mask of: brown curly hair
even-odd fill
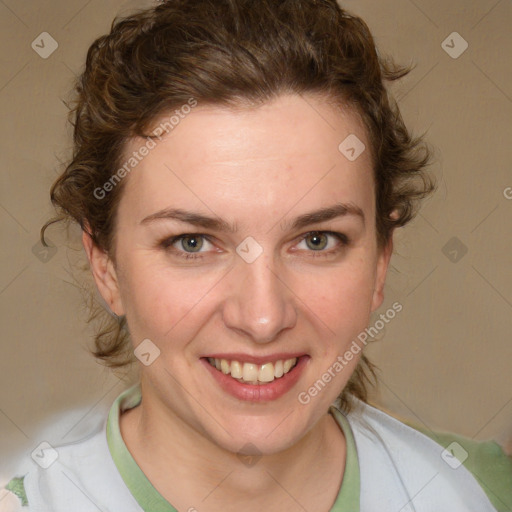
[[[119,167],[126,143],[134,136],[147,137],[147,131],[159,116],[185,104],[193,97],[199,105],[213,104],[231,107],[262,104],[282,94],[319,94],[341,104],[354,106],[364,122],[372,156],[376,193],[376,224],[379,248],[388,241],[395,227],[403,226],[413,218],[420,200],[435,189],[434,181],[425,170],[431,160],[431,151],[421,137],[413,138],[406,129],[397,105],[388,95],[384,83],[400,79],[412,69],[394,65],[392,59],[379,56],[369,29],[363,20],[346,12],[333,0],[171,0],[114,21],[109,34],[99,37],[89,48],[84,72],[77,81],[70,117],[74,128],[74,149],[71,162],[51,188],[51,199],[59,213],[43,229],[60,220],[73,220],[88,231],[94,242],[114,258],[113,241],[117,208],[123,189],[123,182],[99,199],[94,192],[108,181]],[[110,318],[96,335],[94,355],[111,367],[121,367],[133,361],[125,318],[117,320]],[[340,398],[342,407],[350,408],[349,395],[367,400],[367,384],[376,380],[373,366],[364,355]]]

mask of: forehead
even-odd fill
[[[279,214],[299,203],[303,209],[310,207],[315,208],[339,201],[359,203],[360,208],[373,209],[373,183],[370,152],[363,124],[359,116],[351,110],[330,104],[316,97],[291,95],[279,97],[271,102],[252,108],[230,108],[218,106],[197,106],[186,115],[170,120],[174,111],[161,116],[154,124],[155,133],[160,133],[165,126],[170,132],[156,139],[154,147],[138,164],[128,177],[122,202],[130,202],[139,215],[148,214],[148,209],[166,208],[180,202],[182,206],[193,204],[203,209],[224,210],[230,208],[238,213],[256,208]],[[136,138],[130,141],[125,152],[126,158],[148,141]],[[360,145],[353,148],[358,152],[366,147],[356,159],[349,159],[354,155],[349,151],[355,143]]]

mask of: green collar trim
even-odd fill
[[[154,512],[178,512],[154,487],[132,457],[121,435],[119,424],[119,419],[122,412],[135,407],[141,403],[142,398],[140,384],[136,384],[119,395],[110,409],[106,428],[108,447],[114,462],[122,478],[129,490],[143,510],[150,510]],[[359,511],[360,478],[356,447],[351,428],[348,421],[341,411],[332,406],[329,410],[345,435],[346,443],[346,464],[342,484],[337,498],[330,512],[341,512],[346,510]]]
[[[154,487],[136,463],[124,442],[120,431],[119,420],[121,412],[135,407],[140,404],[142,398],[140,385],[138,384],[121,393],[115,401],[110,410],[107,422],[107,440],[109,449],[114,462],[121,476],[129,490],[143,510],[151,510],[151,512],[178,512],[169,502],[168,503]]]
[[[330,512],[343,512],[349,510],[356,512],[360,511],[360,472],[356,445],[351,427],[345,415],[338,409],[334,406],[331,406],[329,411],[337,422],[343,432],[346,442],[346,454],[345,469],[341,487],[337,498]]]

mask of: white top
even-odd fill
[[[497,512],[475,478],[451,453],[426,436],[373,407],[354,399],[354,409],[346,415],[333,405],[330,410],[347,438],[347,465],[344,483],[353,487],[360,482],[360,499],[359,512]],[[14,495],[0,495],[0,512],[139,512],[143,510],[128,487],[112,457],[115,449],[107,441],[107,430],[112,445],[112,435],[118,436],[116,443],[129,454],[121,438],[119,428],[119,416],[122,410],[136,406],[140,401],[140,387],[135,386],[120,395],[112,407],[109,416],[96,424],[87,437],[80,441],[49,449],[58,454],[51,464],[46,469],[35,464],[24,480],[24,486],[29,505],[22,507]],[[349,454],[355,454],[359,468],[359,481],[348,478]],[[338,499],[330,512],[347,512]],[[174,510],[168,502],[161,510]],[[157,512],[153,508],[147,512]],[[351,462],[351,474],[354,466]]]

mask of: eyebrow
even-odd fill
[[[296,218],[291,225],[291,229],[300,229],[312,224],[319,223],[335,219],[341,217],[352,216],[359,217],[364,225],[365,223],[365,216],[363,210],[358,206],[351,203],[337,203],[337,204],[304,214]]]
[[[152,214],[144,218],[141,222],[142,225],[160,219],[176,220],[207,229],[235,233],[237,230],[236,224],[231,224],[220,218],[216,217],[212,217],[196,212],[189,211],[181,209],[167,208]],[[309,225],[332,220],[339,217],[352,216],[359,217],[365,225],[365,215],[361,208],[351,203],[337,203],[333,205],[303,214],[297,217],[291,222],[290,229],[295,230],[303,228]]]

